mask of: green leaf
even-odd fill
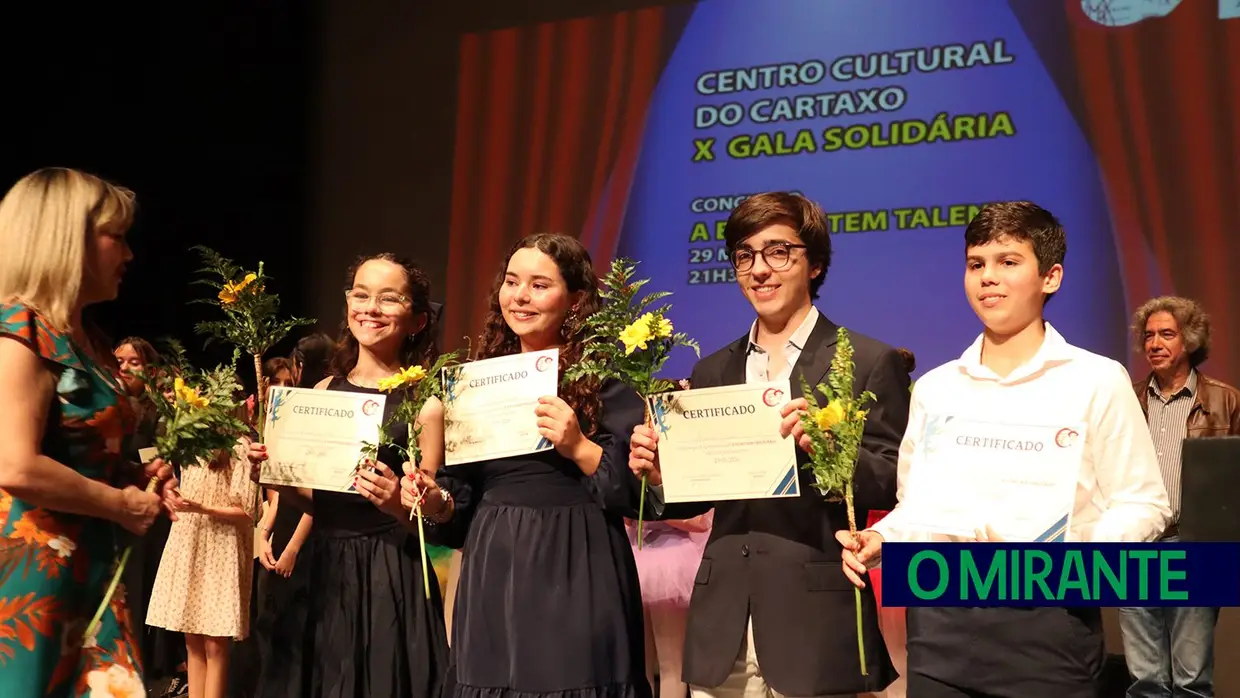
[[[264,265],[260,262],[256,271],[249,272],[213,250],[202,245],[193,248],[203,258],[203,266],[198,273],[216,277],[199,279],[195,283],[213,288],[218,292],[226,288],[242,285],[234,294],[235,299],[228,303],[216,297],[195,301],[216,306],[224,313],[226,319],[201,322],[195,328],[196,333],[234,345],[247,355],[262,355],[272,346],[283,340],[293,328],[313,324],[316,320],[304,318],[279,318],[279,297],[267,291],[269,279],[264,272]],[[243,280],[250,273],[256,274],[253,281],[243,285]]]
[[[691,348],[700,357],[698,344],[682,332],[674,332],[668,337],[649,336],[644,349],[627,350],[622,337],[628,328],[656,335],[672,306],[664,303],[652,310],[651,306],[672,295],[666,291],[653,291],[637,300],[639,291],[649,283],[648,279],[633,279],[637,264],[626,258],[616,258],[601,281],[601,307],[585,321],[583,328],[586,337],[582,359],[564,372],[563,383],[568,384],[587,379],[602,381],[612,379],[621,381],[643,396],[649,396],[656,388],[669,383],[655,378],[676,347]],[[649,313],[651,322],[643,328],[634,325]]]
[[[416,466],[421,461],[421,450],[417,443],[422,427],[417,420],[424,406],[432,397],[442,399],[444,391],[442,379],[445,371],[459,365],[461,360],[461,352],[457,351],[440,355],[427,371],[425,377],[411,386],[406,385],[388,393],[388,399],[399,399],[399,403],[380,427],[380,443],[395,450]],[[403,447],[393,441],[392,432],[401,424],[409,425],[408,447]],[[377,446],[373,454],[367,455],[372,459],[377,459]]]
[[[837,334],[836,352],[826,381],[811,389],[802,374],[800,378],[803,395],[810,407],[800,420],[812,444],[809,463],[805,467],[813,472],[816,488],[825,498],[846,500],[850,498],[856,463],[864,430],[865,417],[861,413],[874,396],[868,391],[859,396],[853,394],[854,376],[853,349],[846,330],[841,327]],[[832,425],[828,434],[820,427],[817,419],[821,411],[833,405],[844,411],[845,419]],[[825,400],[820,403],[814,393],[820,394]]]
[[[197,371],[185,360],[183,348],[177,343],[169,342],[165,354],[147,377],[147,393],[159,417],[159,431],[154,444],[161,458],[184,468],[211,462],[221,450],[232,450],[241,436],[250,432],[250,428],[240,416],[244,407],[237,397],[240,392],[234,368],[220,366],[211,371]],[[178,376],[184,386],[206,401],[205,405],[188,403],[175,389]]]

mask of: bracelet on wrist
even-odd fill
[[[440,489],[444,504],[443,514],[439,517],[431,517],[423,513],[422,518],[425,523],[432,526],[445,523],[451,518],[453,501],[451,494],[448,490]]]

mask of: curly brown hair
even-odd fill
[[[494,281],[483,331],[480,336],[477,360],[520,353],[520,340],[504,320],[499,301],[499,293],[505,279],[509,262],[514,254],[520,249],[537,249],[554,261],[570,293],[582,293],[582,299],[561,328],[560,336],[562,340],[559,357],[559,370],[561,377],[567,367],[581,360],[585,338],[581,332],[583,321],[600,307],[598,282],[588,250],[575,238],[560,234],[542,233],[526,237],[516,242],[507,253]],[[583,434],[590,438],[597,432],[601,412],[600,387],[596,379],[583,379],[560,387],[560,397],[575,411]]]
[[[367,262],[377,260],[389,262],[399,266],[405,271],[412,314],[424,313],[428,321],[421,331],[405,338],[400,351],[400,360],[402,367],[417,365],[429,368],[438,357],[436,318],[430,307],[430,282],[426,274],[413,262],[396,254],[387,252],[358,258],[348,270],[345,289],[351,288],[360,267]],[[359,351],[359,345],[349,328],[346,308],[340,335],[330,363],[331,376],[344,377],[356,367]]]
[[[1134,348],[1141,350],[1145,342],[1146,327],[1150,317],[1159,312],[1166,312],[1174,317],[1184,342],[1185,349],[1188,353],[1190,366],[1194,368],[1205,362],[1209,355],[1210,347],[1211,325],[1209,316],[1204,309],[1197,301],[1187,298],[1175,296],[1163,296],[1150,299],[1134,312],[1132,328],[1134,338]]]

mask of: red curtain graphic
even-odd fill
[[[506,250],[518,239],[534,232],[562,232],[580,237],[589,246],[601,273],[614,252],[644,129],[647,108],[661,72],[689,13],[682,8],[656,8],[465,36],[461,43],[449,256],[445,345],[450,348],[479,333],[494,278]]]
[[[1235,272],[1240,259],[1240,19],[1220,20],[1218,2],[1184,2],[1168,15],[1124,27],[1107,27],[1086,17],[1079,0],[1064,0],[1068,39],[1079,86],[1078,113],[1100,164],[1124,272],[1126,297],[1132,309],[1154,294],[1170,293],[1191,297],[1203,303],[1212,316],[1214,353],[1203,370],[1233,385],[1240,381],[1240,325],[1232,311],[1240,306],[1240,276]],[[1132,361],[1134,376],[1149,369],[1139,356]],[[1071,274],[1090,273],[1083,268]]]

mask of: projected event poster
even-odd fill
[[[743,195],[770,190],[796,190],[821,204],[830,217],[835,255],[817,306],[836,322],[914,352],[925,369],[958,356],[980,329],[963,294],[963,229],[982,203],[1007,199],[1030,199],[1052,210],[1071,232],[1065,288],[1052,304],[1069,310],[1051,315],[1058,329],[1078,345],[1113,350],[1116,318],[1125,315],[1105,198],[1091,150],[1006,2],[902,2],[896,13],[891,2],[792,0],[764,3],[760,13],[746,0],[717,0],[699,3],[659,81],[647,118],[646,133],[624,220],[618,253],[641,260],[640,274],[652,276],[652,286],[673,289],[677,326],[713,349],[743,334],[753,316],[739,290],[722,244],[722,228],[729,212]],[[669,362],[668,375],[688,375],[694,356],[681,354]]]
[[[797,190],[828,212],[835,255],[816,306],[837,323],[916,353],[918,374],[959,356],[981,329],[964,296],[964,227],[980,206],[998,200],[1029,199],[1056,213],[1069,234],[1064,285],[1047,309],[1048,318],[1070,342],[1145,371],[1141,358],[1129,352],[1129,313],[1150,297],[1171,292],[1200,300],[1212,315],[1215,344],[1240,345],[1240,322],[1225,310],[1240,303],[1240,282],[1230,266],[1240,255],[1240,138],[1240,1],[1185,2],[1122,0],[704,0],[473,34],[462,37],[455,144],[449,265],[447,337],[477,336],[498,258],[520,236],[549,229],[581,237],[601,272],[615,254],[634,258],[652,287],[672,291],[672,320],[711,352],[744,335],[753,319],[722,247],[721,228],[731,209],[747,195],[770,190]],[[1219,352],[1210,360],[1212,376],[1240,382],[1240,354]],[[663,375],[686,378],[693,365],[693,352],[677,351]]]

